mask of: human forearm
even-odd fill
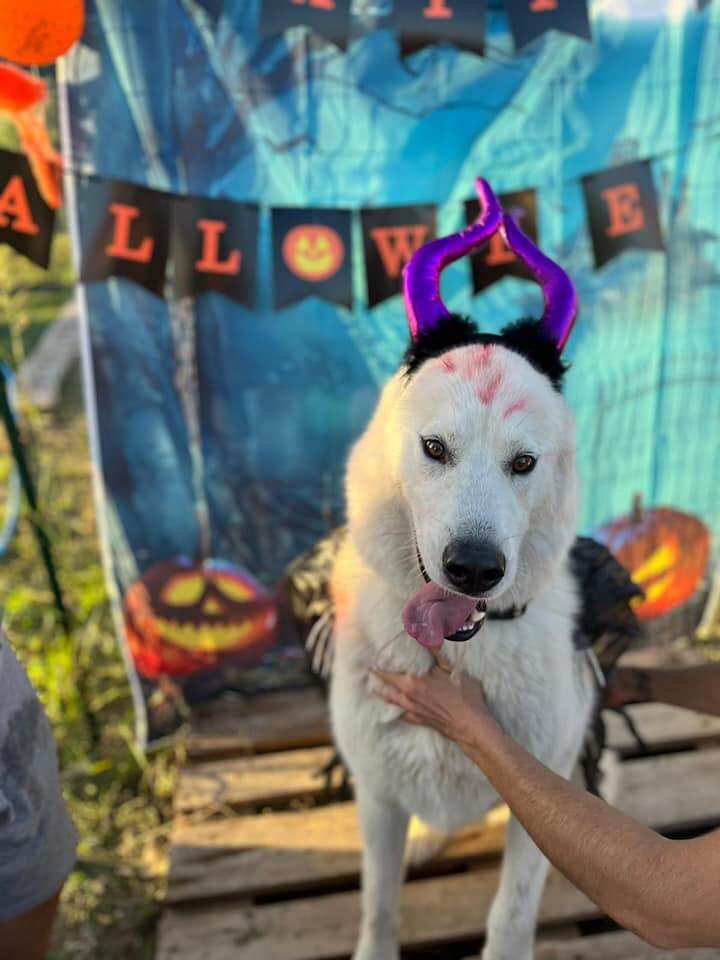
[[[619,668],[617,688],[622,688],[624,703],[652,701],[675,705],[707,714],[720,715],[720,664],[710,663],[686,668]]]
[[[615,920],[658,946],[693,945],[717,945],[720,941],[720,921],[708,918],[709,904],[702,902],[697,886],[704,871],[686,867],[688,858],[682,844],[666,840],[554,774],[493,725],[482,724],[472,744],[465,744],[463,750],[482,768],[533,839],[555,866]]]

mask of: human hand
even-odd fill
[[[489,728],[498,728],[489,711],[480,681],[461,673],[453,674],[450,662],[438,651],[434,655],[436,662],[431,671],[423,676],[372,669],[372,673],[381,681],[382,685],[378,693],[385,701],[402,708],[405,722],[434,729],[464,748],[475,746]]]

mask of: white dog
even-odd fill
[[[482,680],[489,706],[502,727],[555,772],[569,777],[577,760],[593,704],[594,686],[586,658],[574,649],[572,637],[578,605],[578,590],[568,564],[568,551],[575,537],[577,500],[573,421],[559,390],[563,369],[559,356],[575,316],[574,292],[559,268],[537,251],[501,211],[487,184],[479,180],[482,214],[477,223],[459,236],[436,241],[418,252],[406,271],[406,291],[413,341],[401,369],[386,386],[372,421],[352,451],[347,472],[348,533],[334,568],[332,586],[336,612],[336,649],[330,700],[335,739],[354,777],[364,844],[362,928],[353,960],[398,960],[398,901],[408,820],[414,814],[442,834],[479,819],[500,800],[482,772],[453,744],[432,730],[409,725],[373,692],[368,667],[425,674],[434,663],[428,648],[440,647],[458,669]],[[497,229],[543,282],[547,307],[542,322],[526,321],[495,337],[479,334],[468,322],[449,315],[426,284],[438,286],[441,266],[478,245]],[[530,960],[537,914],[548,863],[517,821],[510,821],[499,889],[488,918],[484,960]]]

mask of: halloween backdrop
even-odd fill
[[[565,32],[518,29],[519,4],[488,3],[481,29],[471,38],[448,17],[427,18],[416,34],[402,26],[412,3],[303,4],[252,0],[90,0],[82,40],[64,61],[65,162],[77,175],[69,198],[85,268],[107,255],[95,193],[101,188],[137,257],[122,277],[84,270],[86,385],[100,475],[101,523],[121,630],[137,694],[140,736],[150,743],[175,729],[183,706],[225,686],[251,691],[308,682],[302,654],[284,629],[273,591],[288,564],[342,518],[343,462],[407,344],[407,325],[392,266],[374,285],[354,263],[393,264],[397,246],[463,226],[476,175],[486,177],[578,284],[582,312],[566,353],[572,364],[565,391],[578,421],[578,459],[583,485],[581,530],[602,534],[649,592],[644,613],[649,621],[701,600],[712,544],[720,532],[720,447],[712,433],[720,419],[720,236],[720,4],[673,0],[605,0],[569,5],[580,19]],[[188,195],[206,214],[208,198],[247,205],[239,230],[257,239],[250,286],[186,282],[188,255],[233,261],[216,228],[207,227],[206,245],[171,258],[168,277],[134,270],[173,248],[173,226],[144,249],[142,218],[164,209],[169,196]],[[491,331],[541,308],[538,290],[494,248],[486,265],[459,263],[445,271],[444,301]],[[590,235],[591,220],[605,217],[604,238]],[[417,0],[421,12],[455,5]],[[92,176],[126,182],[112,188]]]

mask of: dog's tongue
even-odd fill
[[[444,638],[458,631],[476,607],[477,599],[450,593],[435,583],[431,582],[426,584],[412,597],[403,610],[403,623],[407,632],[422,645],[431,649],[438,649],[442,645]]]

